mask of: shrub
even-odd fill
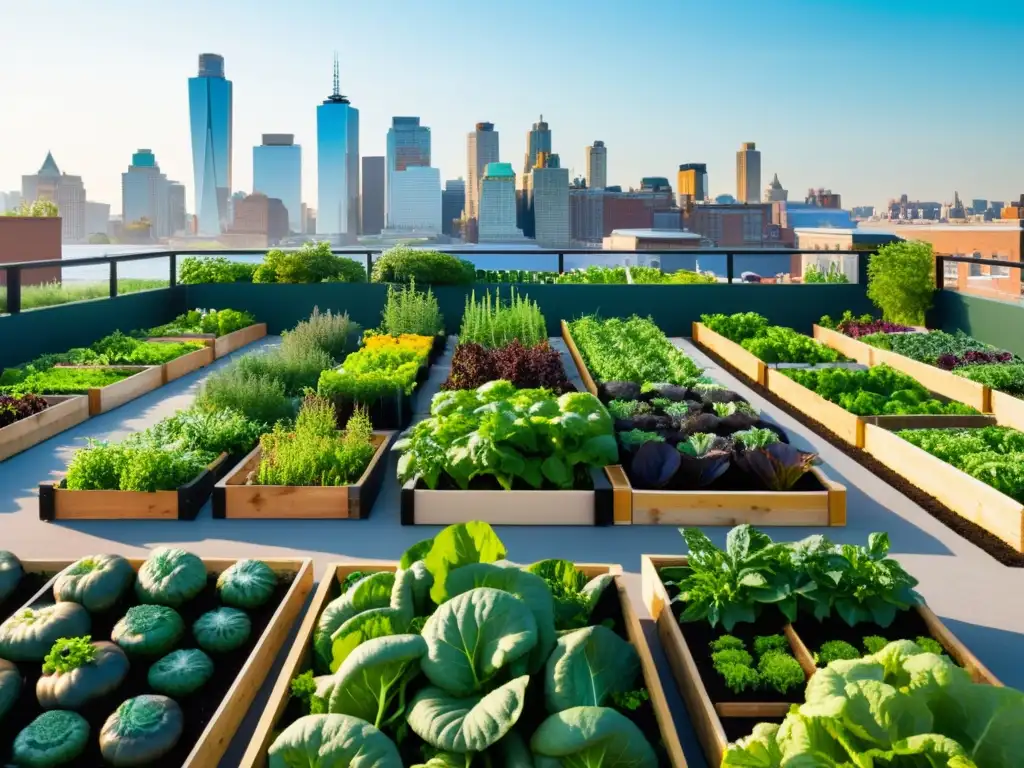
[[[559,353],[545,341],[533,347],[525,347],[516,340],[512,343],[494,350],[489,350],[478,344],[459,344],[452,357],[450,375],[442,385],[443,390],[475,389],[493,380],[507,380],[520,389],[546,388],[558,394],[575,390],[567,378]]]
[[[333,314],[330,310],[323,314],[315,306],[309,320],[301,321],[293,330],[284,333],[281,348],[289,353],[301,351],[321,350],[329,356],[333,362],[340,361],[355,342],[361,326],[351,321],[347,313]]]
[[[416,290],[414,277],[405,287],[388,286],[387,300],[382,315],[381,332],[395,336],[405,334],[412,334],[432,337],[443,333],[444,326],[437,300],[429,288],[425,293]]]
[[[345,256],[332,254],[329,242],[325,241],[314,244],[306,243],[300,250],[287,252],[276,249],[269,251],[254,272],[253,283],[303,283],[342,282],[357,283],[366,281],[366,273],[364,267],[357,262]]]
[[[182,259],[179,270],[178,282],[185,284],[252,282],[257,265],[250,263],[233,261],[221,256],[189,256]]]
[[[414,280],[418,283],[438,285],[462,285],[474,283],[476,273],[474,265],[470,262],[438,251],[416,249],[405,247],[397,247],[387,250],[375,261],[372,272],[372,282],[406,283]]]
[[[665,273],[661,282],[669,284],[718,284],[717,277],[713,274],[705,274],[681,269],[671,273]]]
[[[372,459],[375,449],[372,443],[372,428],[368,415],[358,410],[349,420],[344,431],[340,435],[336,428],[336,413],[333,405],[325,399],[315,396],[308,396],[299,411],[293,432],[280,425],[261,439],[261,459],[255,482],[261,485],[300,486],[333,486],[348,485],[357,481]]]
[[[882,312],[885,320],[912,325],[924,325],[925,313],[932,305],[932,299],[935,288],[935,263],[932,246],[928,243],[917,241],[897,241],[883,246],[869,259],[867,296]]]
[[[204,383],[197,400],[197,408],[214,411],[228,409],[238,411],[250,420],[271,424],[294,418],[296,407],[295,399],[286,394],[283,380],[267,375],[250,375],[235,364],[210,375]]]
[[[510,301],[506,303],[501,302],[500,293],[496,293],[493,302],[489,290],[478,302],[474,291],[466,301],[459,337],[460,343],[475,343],[492,349],[504,346],[517,339],[525,347],[533,347],[547,340],[546,322],[537,304],[525,296],[520,295],[512,288]]]

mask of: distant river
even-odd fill
[[[523,253],[514,255],[488,255],[486,245],[448,249],[469,260],[480,269],[511,269],[552,271],[557,270],[557,256],[530,253],[534,246],[521,246]],[[724,277],[726,270],[725,255],[698,256],[672,251],[661,256],[661,267],[666,271],[684,269],[711,272]],[[789,256],[766,253],[737,255],[735,259],[734,272],[737,277],[744,271],[752,271],[768,276],[789,270]],[[120,254],[167,250],[162,246],[114,245],[64,245],[62,251],[64,261]],[[135,262],[123,262],[118,265],[118,276],[122,278],[167,279],[169,269],[168,258],[161,258]],[[593,265],[613,266],[627,263],[636,264],[636,257],[604,255],[597,249],[591,254],[565,255],[565,269],[573,269]],[[110,271],[104,264],[77,267],[67,266],[62,269],[63,280],[106,280]],[[234,260],[257,263],[262,259],[257,254],[230,257]],[[501,250],[520,250],[515,245],[494,246]],[[655,254],[645,254],[640,262],[646,265],[651,257],[658,258]]]

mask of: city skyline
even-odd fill
[[[33,60],[33,78],[6,78],[0,83],[6,140],[0,148],[0,189],[13,190],[50,150],[68,173],[82,177],[92,199],[120,207],[120,177],[126,156],[139,146],[153,148],[167,177],[188,180],[188,210],[196,212],[189,132],[187,78],[194,75],[197,55],[209,51],[223,55],[234,90],[233,191],[252,189],[251,149],[265,132],[294,133],[296,145],[316,146],[315,107],[323,98],[332,50],[340,49],[342,88],[361,112],[361,153],[382,156],[392,116],[417,115],[432,128],[434,161],[444,180],[465,176],[465,137],[476,122],[489,121],[505,136],[500,159],[517,167],[526,153],[525,136],[541,112],[556,135],[553,149],[575,176],[585,175],[585,148],[599,137],[608,146],[608,183],[637,186],[643,175],[673,178],[680,163],[707,163],[711,195],[734,193],[736,147],[753,140],[762,152],[762,178],[778,173],[790,190],[823,187],[838,190],[849,205],[878,205],[905,192],[912,199],[949,200],[957,189],[963,198],[1017,199],[1024,162],[1012,130],[1024,110],[1000,85],[1004,75],[1017,70],[1024,57],[1012,43],[1024,30],[1024,22],[1008,3],[993,2],[980,9],[938,4],[862,2],[837,8],[791,0],[768,7],[744,1],[729,9],[655,1],[637,10],[604,0],[545,6],[546,24],[527,24],[540,4],[527,0],[512,7],[482,8],[461,0],[399,7],[404,23],[387,26],[386,11],[367,2],[341,8],[313,1],[296,10],[262,3],[207,5],[185,0],[178,7],[142,10],[122,0],[109,0],[102,9],[69,7],[56,16],[40,6],[24,5],[7,11],[0,43],[13,61]],[[644,67],[644,78],[630,77],[630,61],[643,51],[672,50],[680,28],[700,30],[688,39],[688,69]],[[952,88],[938,51],[985,51],[987,70]],[[514,56],[500,58],[486,29],[530,29],[528,70]],[[317,155],[311,150],[302,157],[302,201],[317,208]],[[609,50],[596,57],[571,56],[573,44],[598,34]],[[388,44],[404,56],[381,57],[372,28],[389,26]],[[35,56],[33,29],[48,33],[47,57]],[[775,69],[767,89],[763,61]],[[60,100],[39,82],[61,87]],[[150,33],[135,35],[143,21]],[[266,56],[268,38],[276,55]],[[410,55],[423,64],[407,66]]]

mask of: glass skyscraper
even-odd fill
[[[353,240],[359,234],[359,200],[360,178],[359,137],[359,112],[339,90],[337,58],[335,62],[333,92],[317,109],[317,147],[318,181],[317,234],[339,236],[339,240]]]
[[[289,228],[294,233],[302,233],[301,190],[301,146],[294,144],[294,134],[262,134],[262,145],[253,147],[253,193],[262,193],[269,197],[281,200],[288,212]]]
[[[232,83],[224,77],[224,59],[221,55],[205,53],[199,56],[199,76],[189,79],[190,120],[195,186],[194,206],[198,227],[198,235],[218,235],[230,227],[228,199],[231,187],[232,155]]]
[[[410,167],[429,167],[431,163],[431,136],[429,127],[420,125],[420,117],[392,117],[392,126],[387,133],[386,176],[386,213],[387,227],[395,226],[393,211],[399,204],[392,193],[394,172],[401,172]]]

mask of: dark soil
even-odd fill
[[[180,768],[205,729],[266,628],[271,618],[291,586],[291,582],[281,579],[270,601],[261,608],[247,611],[252,623],[252,630],[248,641],[240,648],[227,654],[210,654],[215,666],[213,675],[206,685],[193,695],[176,699],[182,709],[184,717],[184,730],[175,748],[160,760],[147,763],[147,768]],[[147,682],[148,667],[160,657],[145,660],[131,657],[131,666],[127,676],[117,691],[89,702],[81,713],[90,724],[90,738],[87,750],[73,762],[62,764],[68,768],[95,768],[104,764],[99,748],[99,734],[105,721],[123,701],[142,694],[153,693]],[[10,748],[17,734],[43,711],[38,705],[35,692],[36,683],[41,674],[41,663],[21,663],[17,665],[24,677],[24,685],[18,703],[0,723],[0,763],[10,759]],[[188,603],[177,609],[188,629],[177,648],[198,648],[191,632],[191,626],[200,615],[221,605],[216,588],[216,576],[211,576],[204,591]],[[114,625],[131,606],[139,604],[131,589],[126,598],[105,614],[93,614],[92,640],[109,639]],[[35,602],[34,607],[52,603],[52,597]]]
[[[5,620],[28,602],[52,578],[54,574],[24,573],[16,588],[4,601],[0,602],[0,623]]]
[[[800,616],[793,626],[799,636],[812,654],[816,653],[826,641],[841,640],[848,642],[863,654],[867,653],[862,641],[865,636],[878,635],[890,641],[901,640],[916,640],[918,636],[932,637],[927,626],[916,609],[898,612],[895,620],[889,627],[883,628],[875,624],[859,624],[854,627],[848,625],[837,616],[830,617],[821,622],[809,616]]]
[[[862,450],[855,448],[819,423],[787,403],[737,370],[721,358],[702,346],[702,352],[778,408],[813,430],[827,441],[863,466],[959,535],[979,547],[1003,565],[1014,567],[1024,567],[1024,553],[1018,552],[993,534],[976,524],[962,517],[914,485]]]
[[[785,718],[779,717],[759,717],[755,718],[722,718],[721,721],[728,741],[731,743],[741,738],[745,738],[751,734],[755,726],[761,723],[768,723],[781,724]]]

